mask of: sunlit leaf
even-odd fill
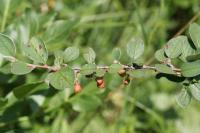
[[[159,72],[169,74],[174,74],[176,73],[172,70],[173,69],[167,66],[168,65],[161,64],[155,64],[156,70]]]
[[[180,55],[182,52],[182,46],[184,45],[184,41],[185,37],[181,36],[179,36],[174,38],[173,38],[168,41],[164,49],[164,50],[166,54],[169,58],[175,58],[179,56],[180,56]]]
[[[46,47],[44,43],[41,39],[37,37],[32,37],[34,38],[31,38],[30,42],[27,42],[29,43],[23,45],[23,51],[27,57],[31,59],[32,60],[37,63],[41,63],[45,64],[48,58],[48,53]]]
[[[81,72],[80,70],[81,74],[85,75],[89,75],[94,73],[96,70],[96,65],[94,64],[85,64],[85,65],[81,67]]]
[[[127,47],[127,53],[130,58],[134,60],[138,59],[143,53],[144,51],[144,43],[142,39],[138,38],[133,38],[128,42]]]
[[[67,47],[69,48],[65,49],[64,54],[64,60],[66,63],[74,60],[77,58],[78,58],[79,54],[79,49],[76,47]]]
[[[200,74],[200,61],[195,61],[193,62],[183,63],[181,67],[181,71],[183,76],[186,77],[192,77],[196,76]]]
[[[190,84],[189,87],[192,95],[196,100],[200,101],[200,84],[198,83],[192,83],[194,84]]]
[[[67,67],[65,68],[64,68],[56,72],[50,73],[48,77],[49,83],[55,88],[61,90],[61,89],[65,89],[67,88],[71,90],[73,89],[74,79],[74,72],[71,68]]]
[[[93,49],[92,48],[88,48],[84,54],[83,56],[84,58],[87,62],[88,63],[94,63],[95,61],[96,55]]]
[[[15,61],[17,62],[13,62],[11,65],[11,71],[13,74],[22,75],[29,73],[34,69],[26,64],[28,63],[26,63],[19,61]]]
[[[189,33],[192,40],[196,48],[200,48],[200,36],[199,38],[200,32],[200,26],[198,24],[194,23],[190,25],[189,29]]]
[[[119,60],[121,56],[121,49],[119,48],[114,48],[112,52],[112,57],[113,55],[114,60]]]

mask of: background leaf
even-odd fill
[[[14,42],[13,43],[12,39],[5,35],[0,33],[0,54],[4,56],[15,56],[16,52],[16,50]]]
[[[189,87],[192,95],[196,100],[200,101],[200,84],[198,83],[192,83],[194,84],[190,84]]]
[[[47,84],[40,82],[36,83],[33,83],[27,84],[20,86],[19,86],[13,89],[15,90],[13,91],[15,96],[19,99],[25,98],[26,97],[32,94],[37,91],[41,90],[45,90],[49,88]]]
[[[81,95],[76,97],[72,100],[71,99],[71,103],[73,107],[73,109],[79,112],[85,112],[90,111],[96,109],[100,104],[101,106],[101,101],[97,96],[93,95],[89,95],[83,94],[85,95]]]
[[[185,88],[182,88],[181,92],[177,95],[176,100],[179,105],[184,108],[185,107],[189,104],[191,100],[191,96],[190,96]]]
[[[70,20],[58,20],[53,23],[50,25],[49,26],[44,34],[44,42],[48,44],[51,44],[60,42],[64,40],[72,29],[73,29],[78,22],[78,20],[77,19],[74,19]]]

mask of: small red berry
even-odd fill
[[[130,82],[130,78],[128,77],[124,79],[123,82],[124,85],[128,85]]]
[[[102,89],[105,88],[105,79],[104,81],[103,77],[99,77],[96,79],[97,85],[97,87]]]
[[[99,85],[103,83],[104,81],[102,78],[100,79],[96,79],[97,84],[99,84]]]
[[[80,83],[76,82],[74,85],[74,89],[75,93],[78,93],[82,91],[82,87]]]

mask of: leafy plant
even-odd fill
[[[121,12],[122,18],[126,23],[118,22],[120,14],[115,15],[103,14],[97,17],[93,16],[80,18],[73,14],[74,2],[49,0],[48,2],[32,1],[23,2],[10,0],[3,0],[3,7],[0,11],[0,16],[2,20],[0,38],[0,70],[1,74],[0,83],[5,89],[0,90],[0,127],[2,127],[2,132],[8,131],[7,128],[13,126],[23,131],[31,129],[34,132],[82,132],[89,122],[84,122],[85,120],[90,121],[95,125],[99,123],[101,117],[106,118],[108,122],[115,121],[115,113],[120,114],[120,118],[116,120],[117,125],[116,130],[119,132],[132,132],[134,129],[130,126],[136,123],[140,126],[134,128],[141,128],[145,130],[150,127],[141,127],[138,118],[131,115],[137,108],[142,110],[150,116],[153,124],[161,126],[152,130],[152,132],[161,132],[165,131],[163,127],[164,119],[158,114],[149,108],[136,100],[138,98],[145,103],[150,99],[158,110],[170,109],[172,102],[167,101],[166,106],[162,106],[157,97],[164,99],[171,99],[170,95],[162,95],[148,96],[149,88],[153,92],[152,85],[147,79],[155,77],[157,85],[164,80],[159,78],[164,77],[180,88],[179,92],[176,96],[177,105],[185,109],[190,103],[192,98],[198,101],[200,100],[200,48],[200,25],[197,23],[190,23],[188,30],[188,35],[179,35],[172,38],[166,42],[162,39],[163,48],[155,50],[154,46],[150,45],[153,41],[160,43],[158,38],[154,41],[151,36],[156,36],[156,32],[157,27],[151,31],[144,28],[143,15],[143,10],[137,2],[130,2],[131,6],[137,7],[134,15],[130,17],[137,18],[140,23],[134,24],[135,19],[128,20],[126,13]],[[124,34],[119,34],[114,31],[105,31],[97,26],[113,27],[124,26],[127,22],[131,25],[139,26],[141,33],[132,35],[132,30],[124,28]],[[118,9],[126,8],[118,2],[114,2]],[[158,60],[151,63],[147,62],[150,56]],[[17,13],[18,18],[13,18],[7,14]],[[98,6],[98,1],[87,10],[93,10],[94,5]],[[32,7],[30,5],[40,5],[40,8]],[[165,13],[161,3],[160,10]],[[81,13],[81,8],[76,11],[77,14]],[[160,88],[169,88],[166,84]],[[118,46],[110,45],[119,42]],[[111,21],[103,21],[111,17]],[[71,4],[72,7],[68,7],[66,3]],[[99,37],[99,32],[102,32],[103,35]],[[34,120],[34,127],[30,126]],[[103,131],[112,131],[107,128]],[[70,12],[66,17],[65,12]],[[89,29],[86,34],[84,29]],[[88,128],[84,132],[90,132]],[[21,7],[16,6],[18,2]],[[162,28],[158,22],[157,26]],[[141,88],[148,88],[145,90],[141,90]],[[148,23],[149,27],[153,22]],[[122,39],[118,40],[119,35]],[[165,81],[170,85],[171,82]],[[50,128],[46,125],[52,125]]]

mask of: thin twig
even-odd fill
[[[47,69],[47,70],[55,72],[61,70],[63,68],[68,66],[67,64],[63,64],[60,66],[50,66],[46,64],[42,65],[27,63],[26,63],[28,67],[32,68],[33,69],[39,68],[43,69]],[[126,69],[127,71],[140,70],[152,70],[157,71],[156,67],[152,66],[144,65],[139,67],[135,67],[131,65],[128,65],[121,64],[119,62],[115,62],[120,64],[121,65],[122,65],[123,69]],[[177,76],[181,76],[181,69],[177,68],[171,64],[170,65],[174,67],[170,67],[176,74]],[[15,57],[9,56],[3,56],[4,58],[5,59],[13,63],[18,61]],[[102,69],[106,70],[107,73],[110,68],[110,66],[106,65],[97,65],[96,68],[98,69]],[[80,73],[81,69],[81,67],[74,67],[72,68],[75,73]]]

